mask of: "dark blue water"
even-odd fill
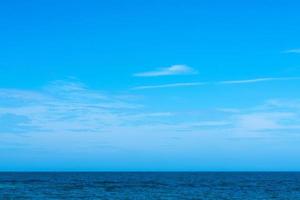
[[[249,200],[260,199],[281,199],[300,200],[300,173],[0,173],[0,199],[101,199],[111,199],[115,200],[122,199],[132,199],[136,200],[151,199],[210,199],[218,200],[233,199]]]

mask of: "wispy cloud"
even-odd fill
[[[296,49],[291,49],[283,51],[283,53],[291,53],[300,54],[300,48]]]
[[[283,81],[296,80],[300,80],[300,77],[279,77],[275,78],[257,78],[253,79],[235,80],[220,81],[212,82],[192,82],[178,83],[174,83],[158,85],[149,85],[133,87],[132,89],[135,90],[154,89],[162,88],[181,87],[197,86],[206,85],[217,85],[236,84],[249,84],[262,82],[277,81]]]
[[[156,85],[140,86],[132,88],[134,90],[140,90],[149,89],[164,88],[181,87],[198,86],[208,84],[204,82],[186,82],[184,83],[176,83],[168,84]]]
[[[300,134],[300,104],[299,100],[282,101],[274,99],[268,101],[266,105],[262,104],[242,107],[240,103],[236,103],[238,107],[222,108],[218,106],[229,106],[223,99],[219,99],[217,104],[211,103],[218,108],[206,107],[202,100],[196,102],[200,105],[174,102],[171,98],[165,100],[171,105],[167,106],[156,105],[156,103],[130,97],[121,97],[113,93],[104,93],[77,83],[58,81],[40,89],[0,89],[0,160],[8,159],[8,162],[17,160],[40,159],[44,165],[38,163],[37,167],[46,168],[61,163],[101,163],[97,166],[102,167],[104,163],[109,163],[105,166],[111,166],[115,163],[140,160],[151,163],[153,156],[165,160],[169,155],[173,156],[177,155],[189,158],[195,152],[209,152],[217,148],[225,154],[243,150],[244,146],[246,152],[257,152],[260,146],[255,146],[259,143],[264,150],[265,145],[277,145],[279,141],[292,140],[296,149]],[[254,138],[256,143],[250,143]],[[230,106],[236,104],[231,102]]]
[[[296,80],[300,79],[300,77],[279,77],[277,78],[261,78],[251,79],[241,80],[237,80],[221,81],[217,83],[222,84],[240,84],[255,83],[259,82],[276,81],[283,81],[292,80]]]
[[[183,112],[184,118],[178,113],[167,111],[146,112],[140,104],[133,100],[128,100],[120,99],[115,96],[102,93],[74,83],[64,82],[54,82],[43,89],[38,91],[7,89],[0,89],[0,119],[5,125],[0,126],[0,133],[15,133],[20,131],[30,133],[66,134],[73,133],[82,134],[97,133],[104,136],[108,133],[114,134],[126,132],[148,132],[154,129],[159,132],[168,128],[170,133],[180,130],[201,132],[200,127],[206,127],[205,131],[215,131],[214,127],[224,126],[222,131],[236,133],[241,132],[245,133],[277,130],[286,129],[293,129],[300,128],[300,105],[299,101],[291,101],[269,100],[263,105],[245,109],[218,109],[220,118],[219,120],[206,115],[200,120]],[[207,83],[198,82],[193,83],[182,83],[152,86],[137,89],[148,89],[162,87],[178,87],[202,85]]]
[[[197,71],[194,69],[186,65],[173,65],[173,66],[162,68],[157,69],[153,71],[142,72],[140,73],[135,73],[134,76],[139,77],[151,77],[162,76],[179,75],[196,74],[197,74]]]
[[[36,91],[9,89],[0,89],[0,102],[4,102],[0,107],[0,116],[9,116],[9,123],[14,123],[13,119],[20,119],[18,118],[26,119],[26,123],[22,123],[22,127],[31,127],[31,132],[46,132],[50,133],[55,132],[71,132],[76,131],[88,133],[89,132],[100,132],[111,127],[115,127],[123,124],[130,123],[130,119],[132,118],[136,119],[138,111],[141,107],[141,105],[124,100],[120,100],[119,98],[112,95],[105,95],[101,92],[89,89],[77,83],[58,81],[60,82],[54,82],[40,90]],[[162,113],[158,113],[156,117],[162,116]],[[149,113],[150,116],[157,114],[155,113]],[[16,122],[15,127],[20,126]],[[4,132],[0,126],[0,132]]]
[[[295,113],[291,112],[278,112],[270,110],[269,111],[259,112],[260,111],[255,111],[248,113],[237,115],[236,129],[237,128],[242,131],[266,131],[270,130],[279,129],[290,127],[290,125],[286,124],[284,124],[284,121],[294,120],[297,116]]]

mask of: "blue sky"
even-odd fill
[[[18,170],[25,171],[44,170],[106,170],[110,171],[181,170],[227,171],[236,170],[299,170],[300,136],[300,26],[299,1],[268,0],[236,1],[179,1],[175,0],[145,1],[100,1],[38,0],[24,1],[17,0],[0,2],[0,171]]]

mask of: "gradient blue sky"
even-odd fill
[[[67,170],[106,170],[110,171],[131,170],[203,170],[207,171],[250,170],[300,170],[300,89],[300,26],[299,1],[282,0],[220,1],[164,0],[140,1],[126,0],[96,1],[56,0],[0,1],[0,171]]]

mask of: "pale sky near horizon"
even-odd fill
[[[300,135],[300,26],[299,1],[283,0],[198,1],[158,0],[149,1],[127,0],[98,1],[94,0],[61,0],[27,1],[14,0],[0,2],[0,171],[58,171],[62,170],[83,171],[222,171],[270,171],[300,171]]]

